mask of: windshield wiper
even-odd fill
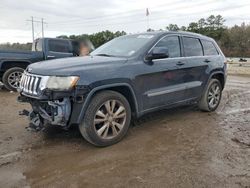
[[[97,54],[94,56],[99,56],[112,57],[116,57],[113,55],[106,54],[102,53],[104,54]]]

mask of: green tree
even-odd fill
[[[245,25],[247,24],[243,23],[239,26],[237,25],[233,26],[235,27],[229,28],[223,33],[223,37],[221,38],[219,42],[223,50],[227,56],[246,57],[250,57],[250,25]]]
[[[66,35],[59,35],[61,36],[57,36],[57,38],[64,39],[68,39],[68,36]]]
[[[198,20],[198,27],[199,29],[204,28],[207,26],[207,23],[205,19],[203,18],[202,18]]]
[[[199,27],[198,23],[194,22],[192,22],[188,25],[187,30],[187,31],[194,32],[198,33],[199,31]]]
[[[91,34],[72,35],[68,36],[64,35],[59,36],[56,38],[63,38],[67,39],[67,38],[75,40],[83,40],[87,38],[92,42],[95,47],[98,47],[103,44],[113,39],[114,38],[121,36],[126,34],[126,32],[122,31],[113,32],[106,30],[107,31],[102,31],[97,33]]]
[[[186,31],[187,29],[187,27],[185,26],[181,26],[180,29],[182,31]]]
[[[250,25],[243,24],[239,25],[235,25],[234,27],[230,28],[228,28],[224,25],[226,20],[220,15],[210,15],[209,17],[200,19],[196,22],[193,22],[189,23],[187,27],[185,26],[181,26],[179,30],[186,31],[194,32],[198,33],[214,38],[221,47],[223,51],[226,56],[231,56],[250,57]],[[177,24],[168,24],[170,25],[166,28],[170,30],[175,30],[175,25]]]
[[[180,29],[177,24],[169,24],[166,28],[167,30],[172,31],[176,31],[180,30]]]
[[[226,56],[243,57],[250,57],[250,26],[243,23],[240,25],[236,25],[228,29],[224,24],[226,20],[220,15],[216,16],[212,15],[207,18],[202,18],[195,22],[191,22],[187,27],[183,26],[179,27],[178,25],[174,24],[169,24],[166,28],[169,30],[174,31],[178,30],[196,32],[214,38],[220,46],[222,50]],[[74,39],[81,40],[87,37],[91,40],[95,47],[98,47],[103,44],[116,37],[118,37],[127,34],[123,31],[112,32],[107,30],[96,33],[92,34],[72,35],[68,36],[64,35],[58,36],[58,38],[70,39]],[[11,49],[26,50],[30,50],[32,45],[31,43],[22,44],[18,43],[5,43],[0,45],[0,49],[13,50]],[[149,29],[152,31],[154,29]]]
[[[0,50],[23,50],[28,51],[26,50],[30,51],[32,46],[32,43],[27,43],[23,44],[17,43],[11,43],[13,44],[9,43],[2,43],[4,44],[0,44]]]
[[[149,29],[148,27],[147,32],[153,32],[154,30],[150,28]]]

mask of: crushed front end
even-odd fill
[[[28,116],[30,122],[27,128],[31,130],[39,131],[44,129],[46,125],[58,125],[65,129],[67,129],[73,124],[77,123],[80,110],[84,102],[85,95],[87,94],[87,88],[78,88],[76,84],[79,78],[75,76],[66,77],[44,76],[32,74],[24,72],[20,84],[18,102],[27,102],[31,104],[32,111],[24,110],[19,114]],[[74,115],[71,114],[74,110]]]

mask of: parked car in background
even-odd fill
[[[61,58],[70,57],[79,55],[79,41],[69,40],[65,39],[51,38],[39,38],[33,42],[32,51],[24,51],[18,50],[14,51],[8,50],[0,50],[0,79],[3,83],[7,89],[14,91],[19,87],[19,83],[23,72],[29,64],[40,61]],[[89,47],[92,51],[94,47],[91,42],[88,40]]]
[[[139,34],[129,35],[116,38],[93,51],[90,56],[55,60],[36,63],[29,66],[23,74],[19,90],[20,94],[18,101],[23,102],[29,102],[33,108],[31,112],[24,110],[21,114],[28,115],[30,120],[30,127],[36,130],[40,130],[46,125],[59,125],[66,129],[73,125],[78,125],[83,137],[89,142],[97,146],[106,146],[117,143],[126,135],[132,117],[137,118],[149,112],[186,104],[197,104],[202,111],[214,111],[219,105],[226,80],[226,59],[214,40],[202,35],[185,32],[151,32]]]

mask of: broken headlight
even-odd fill
[[[49,76],[48,78],[47,76],[46,82],[41,83],[41,90],[45,89],[46,88],[54,90],[67,90],[71,89],[76,86],[76,84],[79,79],[79,77],[77,76],[66,76],[68,77],[60,76]]]

